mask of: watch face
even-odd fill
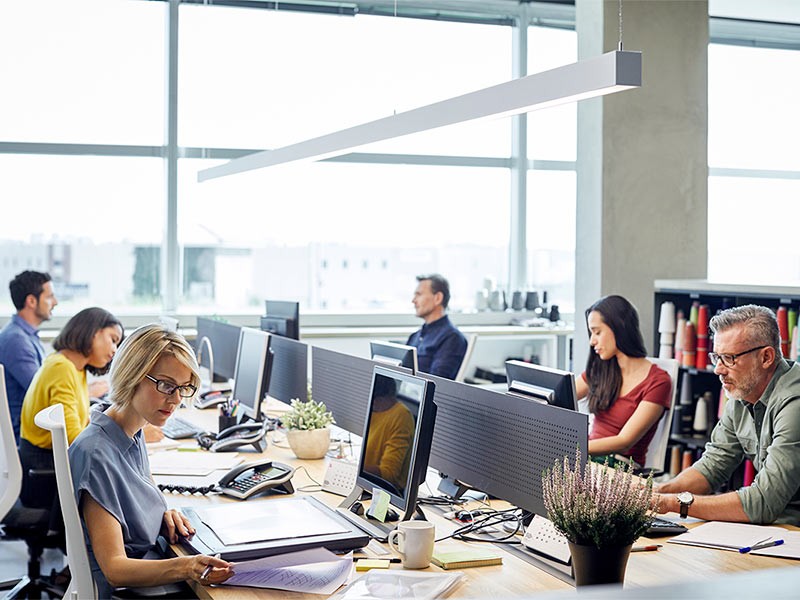
[[[693,495],[689,492],[682,492],[677,495],[678,501],[683,504],[691,504],[693,501]]]

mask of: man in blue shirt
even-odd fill
[[[417,276],[418,284],[412,301],[416,310],[416,315],[425,321],[421,329],[410,336],[406,344],[416,347],[418,354],[418,367],[421,372],[452,379],[456,376],[467,349],[467,340],[451,322],[445,312],[450,298],[449,283],[444,277],[438,274]]]
[[[38,336],[38,329],[41,323],[51,318],[53,309],[58,303],[52,288],[51,277],[47,274],[34,271],[24,271],[16,276],[9,284],[10,294],[17,312],[0,332],[0,362],[5,366],[5,381],[10,411],[16,440],[19,441],[20,414],[23,399],[34,375],[41,365],[45,354],[44,349]]]

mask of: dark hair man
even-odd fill
[[[26,270],[16,276],[9,284],[10,295],[17,312],[0,332],[0,362],[5,366],[5,381],[10,411],[16,439],[19,441],[20,413],[23,399],[34,375],[41,365],[45,354],[44,349],[38,336],[38,329],[43,322],[51,318],[53,309],[58,303],[52,288],[51,277],[46,273]]]
[[[660,512],[673,511],[707,520],[761,523],[779,522],[800,525],[800,371],[800,364],[786,361],[781,355],[779,330],[774,312],[762,306],[747,305],[726,310],[711,318],[710,328],[714,336],[713,349],[709,357],[728,397],[722,417],[714,429],[701,459],[674,479],[656,488]],[[745,458],[751,459],[757,475],[752,484],[734,491],[713,495],[713,491],[726,482]]]
[[[416,347],[418,352],[418,367],[421,372],[452,379],[456,376],[467,349],[467,340],[451,322],[446,314],[446,310],[450,297],[449,282],[439,274],[417,276],[418,284],[412,301],[415,307],[416,315],[424,320],[422,328],[409,337],[407,344]]]

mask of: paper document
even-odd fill
[[[346,582],[352,572],[353,567],[352,554],[338,556],[323,548],[319,548],[242,562],[236,562],[234,569],[235,574],[223,584],[230,585],[277,589],[288,591],[329,595]]]
[[[195,510],[198,516],[217,536],[227,546],[264,541],[343,533],[350,531],[332,517],[301,498],[275,499],[265,502],[241,504],[235,506],[225,505]]]
[[[668,543],[673,543],[693,545],[730,550],[738,550],[742,548],[755,546],[773,540],[782,539],[787,530],[778,527],[757,525],[741,523],[732,523],[711,521],[696,527],[687,532],[674,537]]]
[[[330,600],[362,600],[401,599],[428,600],[443,597],[465,578],[464,574],[459,572],[447,573],[406,572],[401,570],[381,571],[373,570],[354,581],[331,597]]]
[[[183,452],[175,451],[166,451],[153,454],[149,459],[151,472],[154,475],[179,475],[206,476],[217,470],[224,469],[229,469],[243,462],[242,458],[236,453]]]

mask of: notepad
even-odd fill
[[[431,560],[436,565],[446,570],[451,569],[458,569],[472,567],[488,566],[502,564],[502,556],[490,550],[482,549],[470,549],[466,550],[434,553]]]

